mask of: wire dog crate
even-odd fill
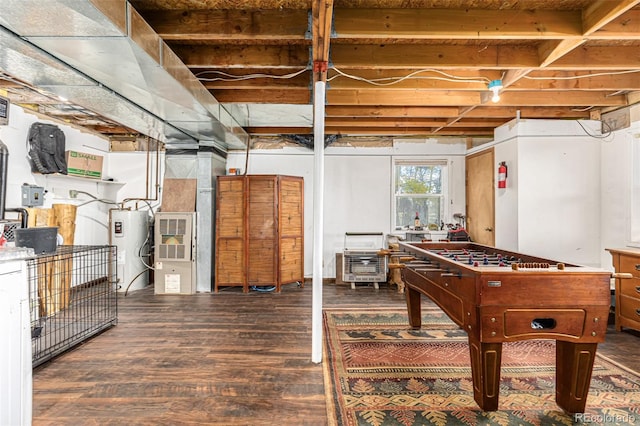
[[[32,352],[32,362],[34,367],[47,361],[96,334],[117,323],[117,299],[116,246],[60,246],[55,253],[36,256],[27,261],[30,301]]]

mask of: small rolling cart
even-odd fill
[[[343,281],[351,283],[351,288],[355,289],[357,283],[373,283],[375,289],[379,289],[379,283],[387,281],[387,256],[382,252],[384,241],[384,234],[380,232],[346,232],[344,239],[343,264]]]

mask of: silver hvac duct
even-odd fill
[[[225,149],[244,149],[249,137],[237,122],[198,80],[126,0],[113,1],[93,0],[2,0],[0,7],[0,69],[12,76],[51,93],[64,97],[70,101],[163,142],[192,144],[201,140],[216,140]]]

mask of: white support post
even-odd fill
[[[322,331],[323,260],[323,230],[324,190],[324,134],[325,82],[317,81],[314,87],[314,153],[313,210],[313,253],[312,300],[312,362],[317,363],[322,362],[322,344],[323,340]]]

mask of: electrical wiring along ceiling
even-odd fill
[[[598,119],[605,113],[624,109],[640,100],[640,0],[599,1],[583,0],[374,0],[368,1],[320,0],[128,0],[131,7],[250,138],[284,135],[309,135],[313,133],[312,100],[314,57],[328,57],[326,77],[325,133],[329,135],[381,137],[452,137],[474,139],[491,138],[495,128],[515,118],[560,119]],[[322,49],[316,38],[318,28],[331,28],[327,51],[314,56],[314,49]],[[129,132],[112,124],[95,130],[110,135]],[[93,0],[93,4],[104,8],[105,1]],[[311,13],[318,8],[332,13]]]

